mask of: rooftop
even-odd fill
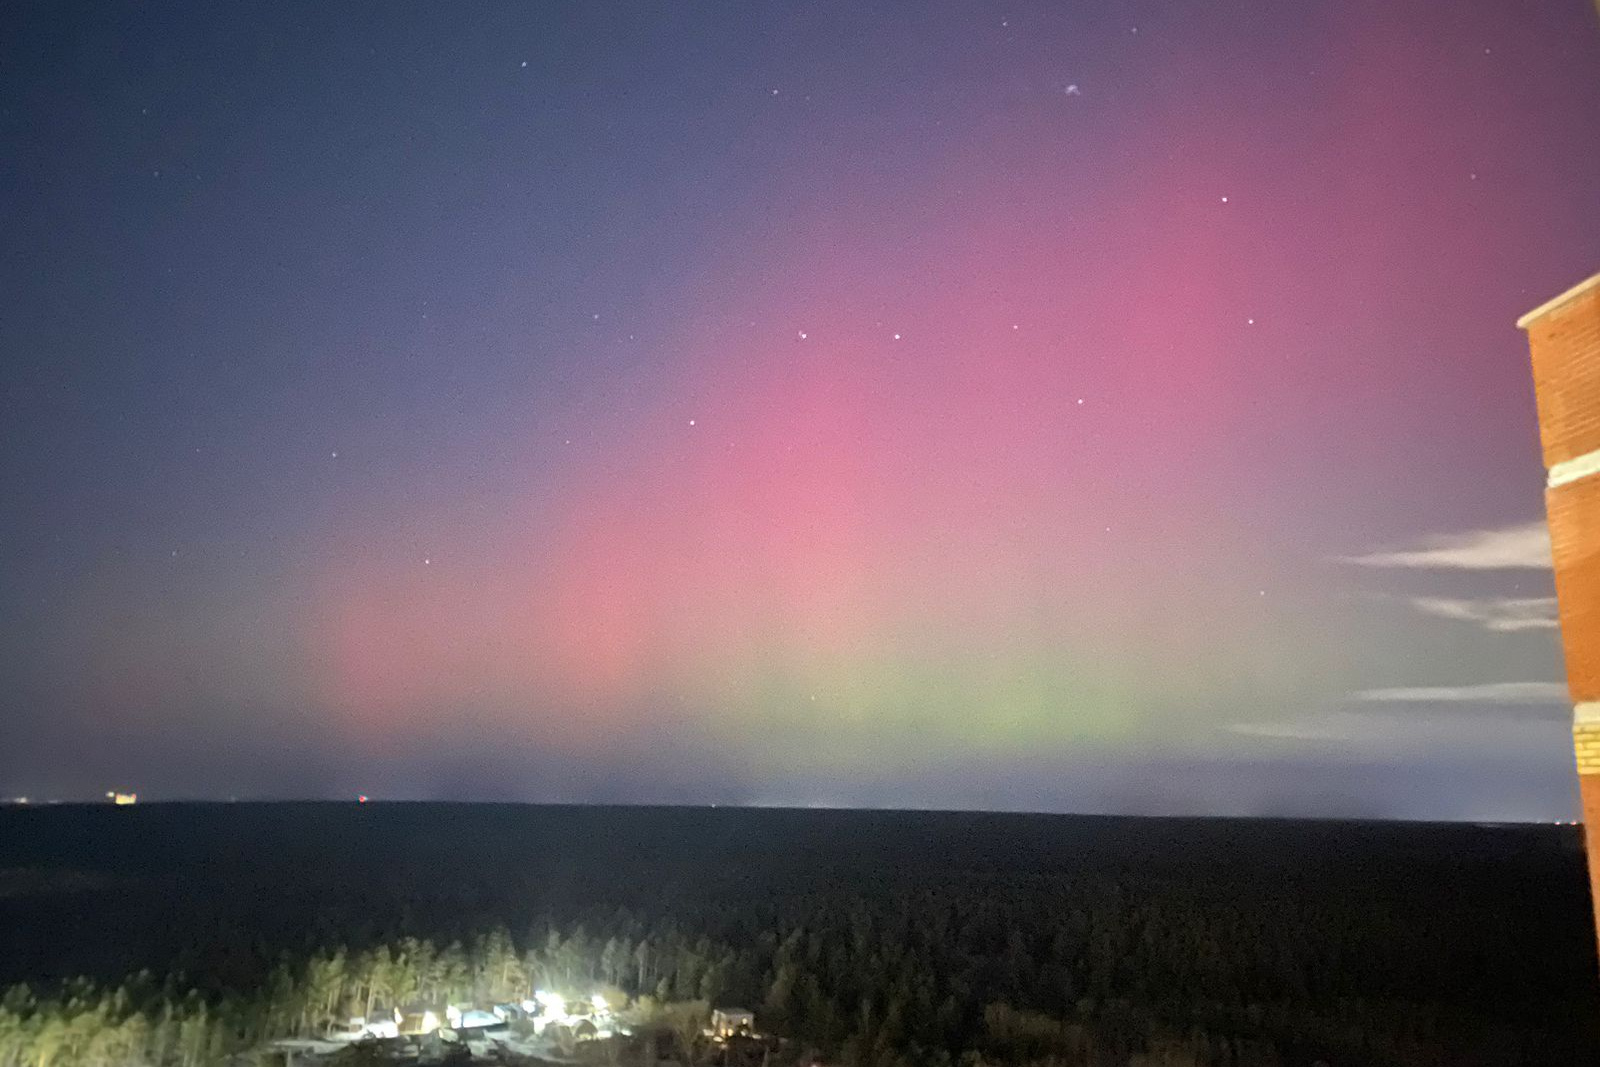
[[[1526,329],[1534,321],[1558,307],[1585,294],[1591,290],[1600,287],[1600,273],[1596,273],[1557,296],[1547,301],[1520,317],[1516,324],[1519,329]]]

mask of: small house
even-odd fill
[[[429,1034],[439,1029],[444,1024],[438,1012],[432,1008],[422,1004],[414,1004],[394,1009],[399,1034],[405,1036],[420,1036]]]

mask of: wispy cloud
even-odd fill
[[[1245,736],[1267,738],[1278,740],[1314,741],[1340,741],[1348,739],[1351,733],[1347,722],[1342,720],[1328,721],[1284,720],[1275,721],[1244,722],[1228,724],[1223,727],[1224,731]]]
[[[1455,598],[1418,596],[1409,598],[1407,603],[1420,612],[1437,617],[1473,623],[1494,632],[1510,632],[1553,629],[1558,628],[1555,597],[1512,598],[1502,597]]]
[[[1351,695],[1354,699],[1366,702],[1473,703],[1508,705],[1513,704],[1539,705],[1564,704],[1569,700],[1567,686],[1557,682],[1502,682],[1464,686],[1425,686],[1382,688],[1359,691]]]
[[[1529,721],[1553,720],[1567,715],[1568,692],[1565,684],[1550,682],[1512,682],[1459,686],[1424,686],[1371,689],[1349,693],[1347,705],[1296,717],[1225,723],[1219,729],[1234,736],[1293,744],[1356,746],[1393,755],[1392,746],[1409,744],[1435,736],[1441,730],[1460,730],[1464,715],[1467,722],[1504,722],[1525,727]]]
[[[1548,569],[1552,566],[1548,528],[1542,520],[1509,527],[1479,530],[1427,537],[1414,546],[1341,558],[1343,562],[1370,567],[1469,570],[1525,569]]]

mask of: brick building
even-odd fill
[[[1593,898],[1600,930],[1600,278],[1600,273],[1522,317],[1517,323],[1529,336],[1544,463],[1547,470],[1546,504],[1552,544],[1558,607],[1570,695],[1574,704],[1573,729]]]

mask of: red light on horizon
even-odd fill
[[[364,795],[358,795],[357,799],[359,804],[364,804],[368,802],[368,796],[363,794]]]

